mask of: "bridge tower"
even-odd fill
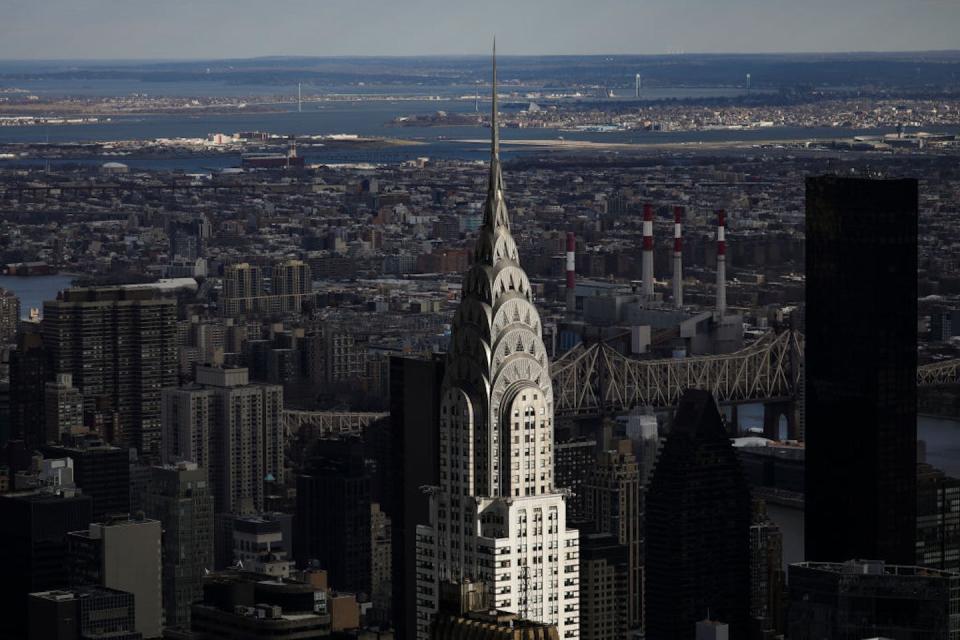
[[[763,429],[764,437],[780,440],[779,428],[781,416],[786,418],[787,426],[786,438],[791,440],[798,439],[799,414],[796,401],[790,399],[785,400],[772,400],[763,404]]]

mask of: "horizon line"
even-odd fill
[[[411,53],[407,54],[268,54],[251,56],[201,57],[90,57],[32,58],[0,57],[0,63],[45,63],[140,62],[214,62],[294,59],[375,59],[452,58],[488,59],[489,53],[434,53],[422,54]],[[734,51],[682,51],[650,53],[541,53],[499,54],[498,58],[586,58],[641,57],[728,56],[803,56],[807,55],[840,56],[847,55],[960,54],[960,48],[945,49],[849,50],[834,50],[758,51],[754,52]]]

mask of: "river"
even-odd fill
[[[926,462],[956,477],[960,477],[960,418],[944,418],[922,415],[917,417],[917,437],[926,451]],[[763,417],[763,404],[740,405],[738,412],[738,418],[741,429],[754,429],[762,433]],[[781,419],[781,437],[785,437],[785,419]]]
[[[21,307],[21,318],[25,319],[29,317],[30,308],[40,309],[42,314],[43,301],[55,299],[58,292],[63,289],[69,288],[75,276],[66,274],[57,274],[42,276],[0,276],[0,287],[11,291],[20,299]]]
[[[346,102],[309,103],[301,113],[291,104],[277,105],[277,111],[224,114],[189,113],[115,117],[111,121],[92,124],[17,126],[0,127],[0,143],[40,143],[99,142],[115,140],[154,140],[158,138],[202,138],[211,133],[228,133],[253,130],[288,135],[325,135],[341,133],[410,140],[419,144],[372,149],[302,150],[307,162],[397,162],[423,156],[438,159],[483,159],[488,152],[484,144],[458,142],[462,140],[484,140],[487,136],[487,129],[471,126],[397,127],[389,124],[395,117],[446,110],[452,112],[473,112],[473,103],[455,100],[358,100]],[[769,127],[747,130],[677,131],[651,132],[646,131],[572,132],[551,128],[502,129],[501,136],[505,143],[503,155],[507,157],[537,152],[509,147],[509,140],[555,140],[560,136],[568,140],[645,145],[672,143],[709,143],[848,138],[857,135],[877,135],[894,132],[893,128],[861,129],[786,127]],[[111,160],[121,161],[135,169],[150,169],[195,171],[238,166],[241,161],[237,153],[212,153],[181,158],[159,158],[150,154],[93,157],[80,160],[80,164],[96,164]],[[0,160],[0,167],[25,164],[42,165],[45,160]],[[960,127],[929,128],[931,132],[960,133]],[[60,160],[50,163],[54,165],[77,161]]]

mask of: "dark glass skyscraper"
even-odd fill
[[[319,440],[315,443],[304,473],[297,477],[297,532],[294,537],[297,545],[297,560],[305,567],[311,560],[318,560],[320,568],[327,569],[330,586],[338,590],[369,594],[371,590],[371,506],[370,493],[371,479],[365,461],[362,441],[358,438]]]
[[[807,178],[806,186],[806,483],[805,551],[806,560],[839,562],[862,557],[907,565],[914,563],[916,527],[916,425],[918,188],[916,180],[881,180],[827,176]]]
[[[646,637],[650,640],[688,640],[694,636],[696,622],[708,618],[727,623],[733,639],[747,636],[750,599],[750,528],[752,519],[750,491],[738,458],[729,439],[716,403],[709,391],[688,389],[681,399],[675,419],[660,453],[649,484],[646,502]]]
[[[79,438],[69,445],[48,446],[43,448],[44,456],[50,458],[69,458],[73,459],[74,484],[92,499],[92,509],[91,520],[99,522],[110,517],[130,513],[130,472],[129,451],[109,445],[94,436]]]
[[[392,455],[390,465],[393,493],[387,512],[392,521],[392,579],[393,597],[392,612],[397,640],[413,640],[416,636],[416,526],[429,518],[428,500],[421,487],[439,485],[439,452],[440,394],[445,368],[441,357],[427,360],[393,356],[390,360],[390,420]]]
[[[91,497],[66,491],[59,494],[46,491],[15,492],[0,496],[0,564],[3,568],[3,579],[0,583],[0,611],[0,639],[21,639],[27,636],[27,615],[28,594],[65,586],[66,582],[67,533],[87,527],[91,519]]]

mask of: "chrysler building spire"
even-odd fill
[[[417,526],[418,640],[429,638],[429,621],[437,609],[440,584],[447,581],[480,580],[487,585],[493,606],[535,621],[555,623],[563,640],[576,640],[579,634],[579,594],[576,587],[578,531],[567,528],[565,496],[554,485],[553,392],[547,352],[542,339],[542,325],[528,276],[521,267],[505,201],[499,154],[498,101],[494,42],[491,123],[491,164],[482,225],[478,233],[473,262],[464,277],[460,303],[454,316],[441,394],[439,448],[439,485],[431,490],[430,523]]]
[[[491,117],[490,125],[491,131],[491,158],[488,191],[484,209],[483,225],[495,228],[503,226],[509,229],[510,224],[503,196],[503,184],[499,152],[499,128],[498,97],[496,58],[496,43],[494,38],[492,65],[492,84]]]

